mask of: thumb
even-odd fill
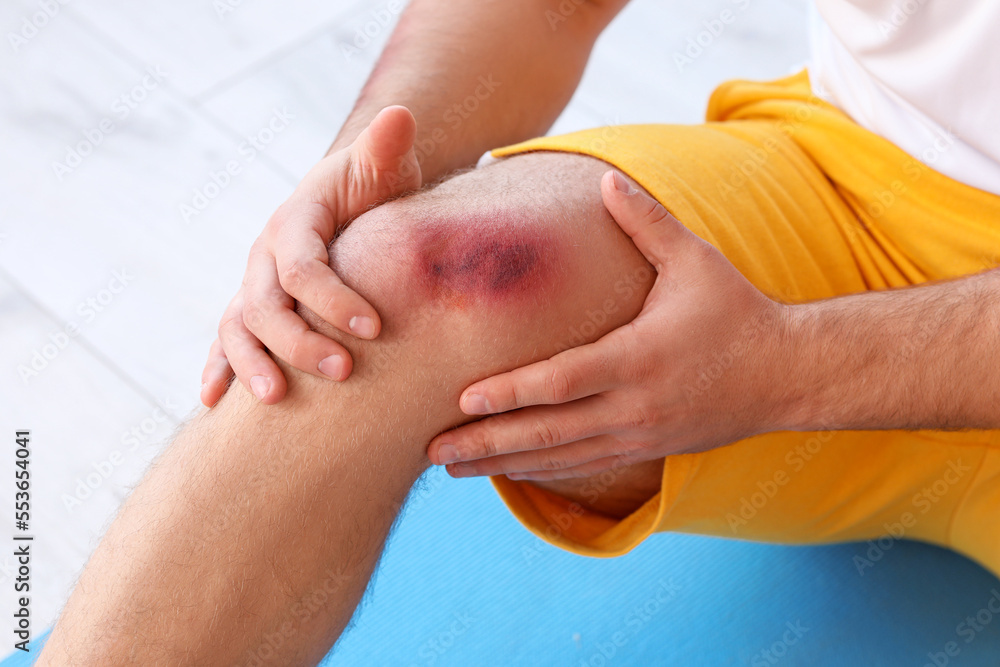
[[[633,242],[649,262],[660,272],[663,264],[667,262],[669,257],[677,253],[679,246],[686,243],[693,234],[677,220],[657,201],[645,193],[634,188],[621,173],[611,170],[604,174],[601,185],[602,196],[606,208],[624,232],[630,236]]]
[[[387,179],[393,190],[407,189],[419,187],[421,183],[421,173],[414,149],[414,143],[416,135],[416,122],[411,112],[405,106],[389,106],[379,112],[353,144],[351,154],[351,162],[364,173],[372,172],[378,180]]]

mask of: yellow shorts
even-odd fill
[[[592,156],[613,164],[642,185],[687,227],[719,249],[759,290],[785,301],[801,301],[972,274],[1000,264],[1000,199],[937,173],[811,94],[806,72],[771,83],[732,81],[717,89],[710,100],[706,124],[698,126],[647,125],[603,128],[531,141],[492,152],[497,158],[533,150],[564,151]],[[813,544],[885,537],[923,540],[963,552],[1000,576],[1000,431],[893,431],[775,432],[708,452],[667,457],[659,493],[622,521],[595,513],[530,484],[497,477],[492,480],[511,511],[533,532],[554,545],[587,556],[613,556],[628,552],[653,532],[672,531],[790,544]],[[900,349],[900,355],[916,355],[916,349]]]

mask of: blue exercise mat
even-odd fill
[[[981,568],[950,551],[911,542],[893,542],[860,574],[854,557],[868,558],[868,543],[817,547],[783,547],[682,535],[657,535],[625,557],[601,561],[567,554],[538,541],[508,514],[486,480],[452,480],[435,468],[415,491],[392,538],[369,594],[351,629],[322,664],[331,667],[342,665],[435,666],[538,665],[549,667],[602,667],[611,665],[888,666],[976,667],[1000,665],[1000,616],[989,608],[1000,609],[1000,581]],[[6,659],[0,667],[31,664],[23,653]]]

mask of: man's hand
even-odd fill
[[[296,300],[345,333],[368,339],[376,337],[381,329],[378,314],[361,296],[342,283],[328,265],[328,245],[341,227],[374,203],[421,186],[421,171],[413,147],[416,130],[414,118],[405,107],[395,106],[382,110],[350,146],[328,156],[311,169],[289,199],[274,213],[252,247],[242,286],[225,312],[202,376],[201,400],[209,408],[220,398],[233,372],[248,389],[267,405],[280,401],[286,393],[286,379],[265,348],[298,369],[322,377],[343,380],[351,374],[352,361],[347,350],[331,339],[311,330],[294,311]]]
[[[636,190],[617,172],[607,172],[602,182],[602,195],[607,209],[657,271],[657,278],[637,318],[594,343],[568,350],[549,359],[478,382],[464,390],[460,404],[466,414],[504,413],[438,435],[429,446],[428,456],[435,464],[446,464],[454,477],[506,474],[513,479],[545,480],[591,475],[618,465],[718,447],[778,427],[781,379],[775,363],[782,353],[788,307],[771,300],[751,285],[719,251],[689,231],[652,198]]]

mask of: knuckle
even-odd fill
[[[302,336],[293,336],[285,343],[285,357],[288,362],[297,368],[304,370],[305,366],[307,346]]]
[[[293,211],[294,207],[290,200],[286,200],[276,209],[269,219],[265,227],[265,233],[269,232],[274,233],[278,232],[288,225],[293,216]]]
[[[555,403],[561,403],[567,401],[572,394],[573,387],[573,383],[568,373],[559,366],[554,364],[547,375],[546,384],[549,394]]]
[[[512,408],[521,408],[530,405],[529,395],[527,394],[517,382],[512,382],[509,387],[510,399]]]
[[[623,361],[621,365],[619,375],[633,385],[648,386],[654,381],[659,366],[651,359],[647,356],[631,353],[627,353],[622,356]],[[631,322],[628,326],[633,326]]]
[[[228,337],[229,333],[234,331],[242,321],[243,316],[240,312],[233,313],[227,312],[220,321],[217,330],[218,337],[217,342],[222,349],[221,341]]]
[[[308,263],[300,259],[295,259],[283,268],[279,276],[279,281],[282,287],[288,292],[296,291],[307,282],[309,272]]]
[[[484,458],[492,457],[498,454],[498,449],[495,441],[488,437],[482,437],[477,448],[482,454]]]
[[[543,447],[551,447],[561,442],[559,429],[555,424],[548,420],[544,419],[540,419],[534,424],[533,435],[535,443]]]
[[[549,472],[563,469],[567,467],[565,462],[561,457],[547,451],[546,453],[539,457],[538,463],[539,469]]]
[[[262,235],[255,240],[251,245],[249,252],[249,256],[263,255],[267,256],[271,254],[268,241]]]
[[[244,303],[242,315],[242,323],[251,331],[258,330],[265,319],[265,309],[262,302],[258,298],[248,295]]]
[[[342,300],[336,290],[319,290],[314,296],[315,304],[314,302],[315,312],[322,317],[324,321],[331,322],[337,320],[344,309]]]
[[[472,454],[477,455],[481,458],[488,458],[499,454],[494,435],[493,430],[484,423],[483,428],[474,428],[470,442],[470,449]]]
[[[662,412],[659,406],[651,402],[639,401],[631,408],[621,412],[621,422],[620,426],[627,432],[638,433],[646,433],[654,429],[662,419]]]
[[[642,207],[640,210],[640,215],[651,223],[655,224],[667,221],[669,215],[665,208],[655,199],[651,197],[647,197],[643,199]]]

